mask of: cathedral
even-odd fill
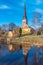
[[[34,29],[29,26],[28,27],[28,22],[26,14],[26,3],[24,6],[24,14],[22,22],[22,34],[29,34],[34,33]]]

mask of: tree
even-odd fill
[[[20,37],[22,34],[22,29],[20,27],[19,31]]]
[[[37,35],[41,35],[41,31],[39,31],[41,30],[37,31]]]
[[[42,23],[40,28],[39,28],[42,34],[43,34],[43,23]]]
[[[3,24],[2,27],[1,27],[4,32],[8,30],[8,25],[7,24]]]
[[[15,29],[17,27],[14,23],[10,23],[9,26],[9,30],[11,30],[11,31]]]
[[[39,65],[43,65],[43,56],[42,56],[39,61]]]
[[[0,27],[0,32],[2,29],[0,25]]]
[[[35,29],[39,28],[41,25],[41,14],[38,12],[34,12],[34,15],[32,21],[32,27]]]
[[[20,49],[22,49],[22,45],[20,43]]]

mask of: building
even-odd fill
[[[28,27],[28,22],[26,14],[26,3],[24,6],[24,14],[22,22],[22,34],[27,34],[34,33],[34,29],[29,26]]]

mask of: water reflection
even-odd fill
[[[19,50],[17,53],[16,51],[12,53],[13,52],[4,51],[3,53],[7,52],[3,57],[3,54],[0,58],[0,65],[16,65],[14,64],[19,65],[21,65],[19,64],[24,65],[25,64],[24,60],[25,62],[24,57],[22,53],[22,50]]]
[[[28,51],[27,56],[24,56],[23,54],[23,50],[22,49],[17,52],[18,51],[11,52],[10,53],[8,49],[4,47],[5,48],[0,49],[0,65],[43,65],[43,50],[40,48],[34,46]]]
[[[27,65],[43,65],[43,61],[42,63],[43,59],[43,50],[40,48],[36,47],[32,47],[28,52]],[[41,58],[42,58],[42,59],[41,60]]]

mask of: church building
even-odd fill
[[[34,29],[29,26],[28,27],[28,22],[26,12],[26,3],[24,6],[24,14],[22,22],[22,34],[27,34],[34,33]]]

